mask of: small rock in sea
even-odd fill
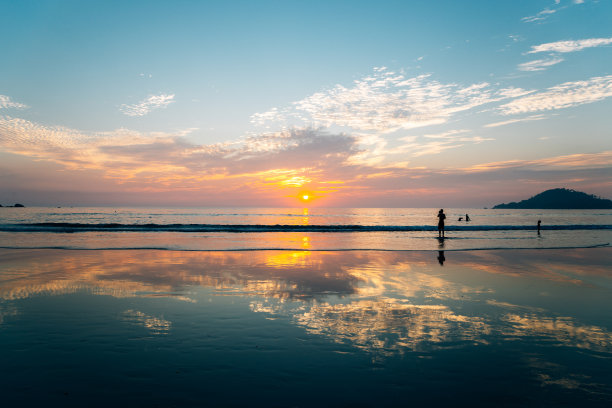
[[[22,204],[17,203],[13,206],[16,207],[26,207]]]

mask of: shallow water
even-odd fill
[[[418,405],[523,406],[608,406],[612,401],[612,297],[611,248],[562,250],[444,251],[235,251],[201,252],[138,250],[0,250],[0,360],[2,364],[0,388],[5,406],[378,406]]]
[[[217,250],[283,249],[302,250],[450,250],[516,248],[560,248],[600,246],[612,243],[612,210],[516,210],[448,209],[446,241],[439,241],[435,230],[437,209],[309,208],[195,208],[179,209],[157,208],[101,208],[97,207],[65,208],[34,207],[30,208],[0,208],[0,248],[122,249]],[[536,229],[537,220],[542,220],[543,229],[539,235]],[[471,222],[457,220],[466,213],[470,214]],[[386,227],[387,231],[375,230]],[[263,226],[269,230],[259,231]],[[323,232],[319,228],[330,228]]]

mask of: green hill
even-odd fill
[[[562,188],[558,188],[545,191],[530,198],[519,202],[513,202],[505,204],[500,204],[493,207],[495,209],[612,209],[612,200],[603,199],[596,196],[573,190]]]

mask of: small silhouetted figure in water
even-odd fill
[[[438,227],[439,237],[444,237],[445,231],[445,220],[446,216],[443,211],[441,208],[437,216],[439,219],[438,223]]]
[[[463,219],[463,217],[459,217],[458,220],[458,221],[462,221]]]
[[[468,214],[466,214],[465,217],[465,221],[468,222],[470,221],[470,218]]]
[[[541,220],[538,220],[537,223],[537,231],[538,235],[540,235],[541,227]]]

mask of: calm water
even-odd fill
[[[342,209],[200,208],[178,209],[150,208],[0,208],[0,246],[7,248],[55,248],[78,249],[141,248],[187,250],[303,249],[314,250],[344,249],[428,250],[439,249],[451,250],[505,248],[552,248],[600,246],[612,243],[612,210],[513,210],[447,209],[447,239],[442,243],[436,239],[437,209]],[[542,220],[543,230],[539,236],[534,229],[538,220]],[[467,213],[471,218],[471,222],[457,221]],[[261,226],[268,226],[269,231],[261,231]],[[334,230],[321,232],[322,227]]]
[[[612,248],[562,250],[412,251],[209,251],[0,249],[0,390],[4,406],[138,407],[243,406],[317,407],[448,406],[609,406],[612,402]]]

